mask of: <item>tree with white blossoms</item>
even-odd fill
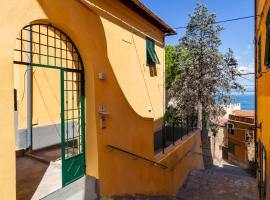
[[[224,28],[216,24],[216,15],[209,12],[207,8],[204,4],[198,3],[193,14],[190,15],[190,18],[185,35],[180,39],[180,43],[176,47],[173,53],[173,62],[172,67],[177,69],[178,74],[176,79],[168,90],[170,102],[168,106],[168,110],[174,113],[176,117],[188,116],[194,110],[196,110],[197,120],[197,127],[201,130],[207,130],[211,129],[215,132],[217,129],[216,122],[218,121],[219,117],[224,115],[223,104],[230,101],[233,91],[244,91],[243,87],[237,82],[237,78],[241,75],[237,69],[237,61],[235,58],[231,49],[224,55],[220,52],[219,48],[221,44],[220,33]]]

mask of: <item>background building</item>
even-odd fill
[[[229,161],[233,163],[246,168],[249,166],[249,162],[254,162],[255,160],[255,146],[254,139],[255,137],[253,128],[254,126],[255,117],[254,115],[254,111],[238,110],[237,110],[230,114],[229,117],[227,124],[228,158]]]
[[[215,163],[220,166],[222,165],[223,159],[226,160],[228,160],[228,141],[227,124],[229,119],[229,115],[231,115],[234,111],[239,110],[241,110],[241,106],[238,102],[237,104],[233,104],[225,105],[223,107],[225,111],[225,115],[218,120],[220,121],[215,122],[218,126],[219,128],[217,133],[216,134],[210,133],[211,137],[211,146],[212,156],[214,160]]]

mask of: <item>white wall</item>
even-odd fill
[[[32,133],[33,135],[33,147],[32,145],[33,150],[37,150],[40,149],[57,144],[61,144],[61,124],[53,124],[55,125],[41,126],[37,127],[33,127]],[[17,129],[16,132],[16,150],[26,149],[26,135],[27,129]],[[72,137],[73,132],[72,131],[72,122],[69,122],[68,126],[69,128],[69,137]],[[78,136],[77,132],[73,135]],[[77,126],[77,122],[75,122],[75,126]]]
[[[241,110],[241,104],[239,103],[235,104],[233,104],[225,105],[223,106],[226,112],[226,115],[224,117],[228,119],[229,115],[231,114],[236,110]]]

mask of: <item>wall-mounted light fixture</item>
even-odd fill
[[[107,77],[106,73],[102,72],[101,71],[98,75],[98,78],[101,80],[106,80],[107,78]]]

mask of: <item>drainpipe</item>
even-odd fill
[[[258,151],[257,140],[257,134],[258,116],[257,111],[258,113],[258,105],[257,107],[258,102],[257,95],[258,95],[257,86],[257,58],[258,60],[257,55],[257,3],[256,5],[257,0],[254,0],[254,12],[255,16],[254,25],[254,40],[255,46],[254,50],[255,56],[254,62],[255,70],[255,75],[254,79],[255,83],[255,123],[254,136],[253,138],[255,147],[255,151]],[[255,155],[255,159],[256,167],[257,168],[257,159],[258,159]],[[257,172],[256,174],[257,177]],[[257,171],[257,169],[255,170]],[[256,156],[256,153],[255,154]]]
[[[30,152],[32,149],[32,68],[31,64],[32,62],[32,26],[29,26],[29,31],[27,31],[27,40],[29,41],[27,45],[28,59],[29,64],[27,67],[27,126],[26,143],[26,147]]]
[[[163,123],[165,126],[165,116],[167,103],[166,99],[167,100],[166,84],[166,51],[165,36],[163,36],[163,43],[164,47],[163,58]]]
[[[255,46],[254,50],[255,58],[254,60],[255,64],[254,62],[255,70],[255,75],[254,79],[255,83],[255,136],[256,138],[254,139],[257,139],[257,123],[258,125],[257,116],[257,100],[258,102],[257,97],[257,66],[258,68],[257,63],[257,7],[256,0],[254,0],[254,11],[255,15],[254,26],[254,44],[255,42],[254,48]]]

